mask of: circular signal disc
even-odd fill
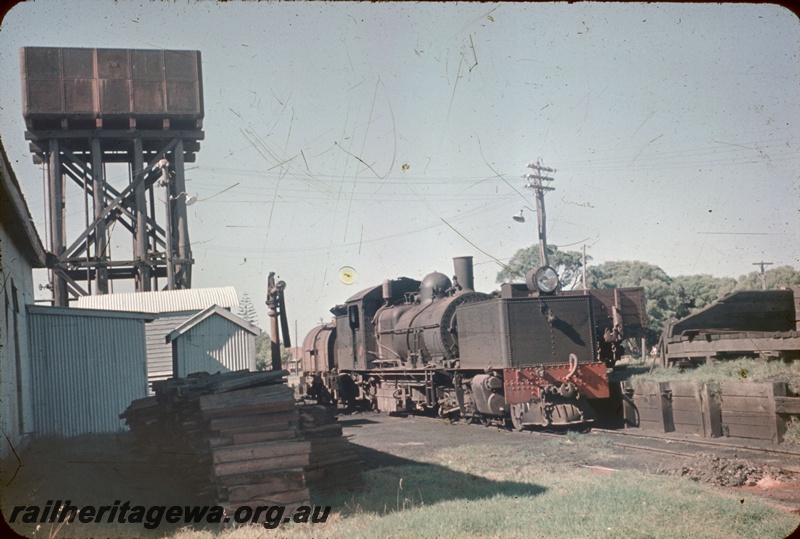
[[[339,271],[338,275],[340,280],[343,284],[348,285],[354,284],[357,280],[357,275],[355,269],[349,266],[343,266]]]

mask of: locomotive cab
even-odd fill
[[[376,351],[377,347],[375,314],[386,305],[402,305],[408,296],[420,289],[420,281],[402,277],[390,282],[388,298],[385,293],[387,288],[386,283],[368,288],[350,297],[345,304],[332,309],[335,319],[337,337],[336,342],[336,354],[340,371],[367,369],[376,366],[376,361],[380,362],[380,356]]]

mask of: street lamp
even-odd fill
[[[170,200],[173,201],[178,199],[182,196],[185,196],[185,205],[190,206],[195,203],[199,198],[195,195],[190,195],[184,191],[174,196],[170,196]]]
[[[525,222],[525,218],[523,214],[524,210],[524,209],[528,209],[530,211],[536,211],[531,208],[523,205],[523,209],[520,209],[519,213],[512,216],[512,220],[513,219],[517,222],[523,223]]]

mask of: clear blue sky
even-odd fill
[[[287,282],[287,311],[302,335],[321,319],[329,320],[328,309],[364,287],[401,275],[419,278],[434,270],[452,273],[452,256],[475,255],[476,286],[490,292],[499,267],[474,246],[502,260],[535,241],[535,219],[520,225],[509,218],[524,205],[534,207],[532,194],[523,188],[526,163],[541,157],[545,165],[556,168],[554,190],[546,195],[550,244],[578,251],[585,242],[594,264],[610,260],[642,260],[658,265],[671,275],[704,273],[736,277],[754,270],[753,261],[800,267],[800,167],[800,27],[796,15],[775,5],[662,4],[384,3],[129,2],[40,0],[15,6],[7,15],[0,30],[0,132],[44,240],[42,169],[32,163],[25,139],[20,97],[19,48],[25,46],[194,49],[202,51],[206,139],[188,171],[188,190],[200,198],[189,210],[197,287],[230,285],[254,299],[262,328],[268,326],[264,302],[266,274],[273,270]],[[77,188],[68,193],[68,227],[83,229],[83,195]],[[347,287],[336,276],[343,265],[356,268],[358,282]],[[129,236],[120,235],[115,252],[129,251]],[[127,173],[118,170],[111,180],[125,182]]]

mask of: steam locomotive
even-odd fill
[[[622,339],[644,334],[644,289],[630,288],[560,292],[557,272],[547,265],[528,272],[525,284],[504,284],[499,292],[488,294],[474,291],[472,257],[455,257],[453,279],[436,271],[419,280],[402,277],[365,289],[330,310],[335,320],[315,328],[304,338],[302,364],[308,395],[322,401],[337,401],[348,406],[366,402],[375,410],[388,413],[435,412],[441,416],[467,418],[484,422],[510,422],[517,430],[528,426],[573,425],[591,421],[597,416],[590,403],[610,397],[607,370],[623,355]]]

